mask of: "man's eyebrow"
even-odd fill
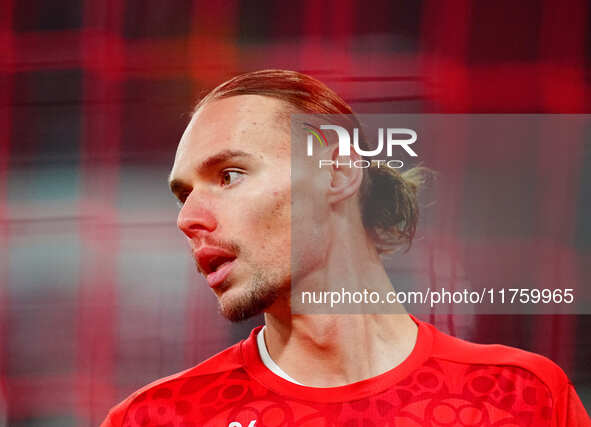
[[[240,150],[234,150],[226,149],[202,161],[198,167],[198,171],[210,168],[233,158],[241,157],[244,158],[254,158],[253,154]]]
[[[255,156],[247,152],[240,150],[233,150],[227,149],[209,157],[200,163],[197,168],[197,171],[200,171],[212,168],[217,165],[234,158],[255,158]],[[171,175],[169,178],[169,186],[171,191],[176,194],[190,187],[190,185],[179,179],[173,179]]]

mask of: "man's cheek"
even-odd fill
[[[273,191],[273,199],[274,201],[272,206],[271,213],[272,217],[281,220],[284,222],[287,218],[289,221],[291,210],[291,202],[290,198],[291,190],[288,185],[288,187]]]

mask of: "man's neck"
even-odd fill
[[[333,387],[349,384],[379,375],[399,365],[412,352],[417,336],[417,326],[407,314],[373,315],[365,315],[303,315],[293,316],[291,324],[285,324],[270,315],[266,315],[265,341],[270,357],[284,372],[297,381],[308,386],[323,387]]]
[[[416,341],[418,327],[401,305],[389,307],[389,311],[402,314],[291,314],[290,297],[284,297],[276,302],[265,314],[265,340],[269,354],[275,363],[292,378],[305,385],[320,387],[339,386],[359,381],[379,375],[397,366],[411,353]],[[327,289],[326,283],[335,283],[348,290],[358,290],[369,289],[384,292],[394,291],[392,285],[377,254],[352,244],[344,253],[333,253],[321,270],[314,272],[304,279],[309,281],[304,285],[306,289]],[[343,263],[342,259],[356,259],[354,263]]]

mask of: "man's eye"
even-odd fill
[[[242,172],[234,170],[224,170],[221,174],[221,185],[224,186],[228,186],[233,184],[241,179],[243,174]]]

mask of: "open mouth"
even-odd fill
[[[206,276],[219,271],[225,266],[236,259],[236,255],[223,249],[215,247],[203,247],[194,254],[197,265],[201,273]]]
[[[236,260],[236,256],[227,252],[211,248],[207,248],[199,252],[197,258],[200,271],[205,276],[208,283],[211,288],[215,288],[221,285],[226,279],[233,268],[234,261]]]
[[[217,271],[225,265],[231,263],[236,257],[218,256],[214,256],[207,261],[204,269],[206,275]]]

